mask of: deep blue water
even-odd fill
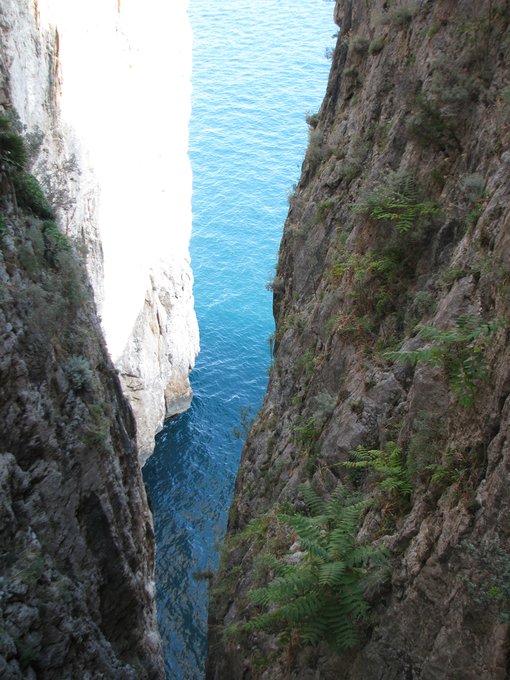
[[[206,649],[207,583],[194,578],[194,573],[217,568],[216,546],[223,536],[242,445],[232,431],[240,422],[240,408],[252,407],[254,413],[262,402],[270,359],[268,338],[273,331],[271,295],[264,286],[273,276],[282,227],[288,207],[287,194],[298,177],[307,139],[306,112],[316,112],[324,95],[329,67],[324,51],[334,44],[333,2],[321,0],[190,0],[190,15],[194,36],[193,71],[193,109],[190,130],[190,153],[193,170],[193,230],[191,252],[195,281],[195,301],[201,336],[201,352],[191,380],[195,396],[191,410],[168,423],[158,437],[155,452],[143,470],[153,506],[157,547],[156,577],[159,618],[169,680],[201,680]]]

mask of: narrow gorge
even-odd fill
[[[220,680],[505,680],[510,677],[510,451],[507,437],[510,414],[510,8],[508,0],[259,0],[178,1],[159,0],[0,0],[0,678],[13,679]],[[194,235],[191,241],[203,353],[190,380],[199,346],[190,257],[192,198]]]
[[[220,570],[212,586],[207,678],[319,679],[505,679],[509,673],[509,494],[508,477],[509,357],[510,19],[509,3],[488,1],[362,2],[336,0],[335,19],[340,29],[326,95],[318,114],[309,117],[309,145],[300,180],[291,201],[273,284],[275,320],[274,357],[267,394],[244,447]]]
[[[287,195],[293,182],[297,181],[308,135],[304,112],[317,109],[324,94],[330,65],[324,51],[334,43],[333,4],[319,0],[265,0],[263,17],[254,12],[252,0],[192,0],[189,14],[194,36],[192,114],[190,121],[190,155],[193,171],[193,231],[190,247],[195,281],[194,292],[196,311],[200,326],[201,351],[191,378],[194,396],[190,410],[167,423],[143,472],[152,503],[157,546],[156,577],[160,631],[164,640],[167,675],[174,680],[203,679],[207,637],[207,576],[217,568],[217,551],[223,537],[242,446],[242,435],[261,403],[267,383],[270,355],[268,339],[274,328],[271,309],[271,292],[265,288],[274,273],[275,259],[288,204]]]

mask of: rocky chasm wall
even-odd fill
[[[142,462],[154,449],[154,436],[166,418],[189,407],[191,396],[188,376],[198,351],[198,329],[193,307],[192,279],[188,247],[191,228],[191,173],[187,156],[187,124],[190,106],[191,38],[185,1],[171,4],[156,0],[149,12],[134,0],[119,3],[96,0],[78,6],[59,0],[42,0],[38,2],[6,0],[0,8],[1,69],[4,86],[30,141],[32,170],[50,199],[64,233],[76,243],[85,262],[111,355],[120,371],[123,389],[133,408],[137,424],[137,438]],[[133,91],[152,113],[151,125],[140,125],[140,114],[133,105]],[[165,72],[165,88],[157,81],[162,68]],[[168,41],[168,31],[176,33],[176,39]]]
[[[220,570],[211,589],[208,678],[313,678],[357,680],[415,678],[501,679],[508,678],[510,593],[508,575],[509,533],[509,329],[510,157],[510,17],[508,3],[462,1],[359,3],[337,0],[334,14],[340,30],[325,98],[318,115],[309,117],[310,139],[299,185],[291,198],[273,286],[276,327],[273,364],[267,394],[244,447]]]
[[[0,114],[0,384],[0,644],[0,676],[9,680],[33,678],[164,678],[163,664],[155,613],[153,573],[154,561],[153,530],[137,454],[134,418],[122,392],[117,374],[106,351],[88,279],[69,239],[56,227],[55,214],[36,179],[27,171],[25,143],[15,128],[16,121],[6,96]]]

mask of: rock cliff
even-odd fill
[[[193,307],[192,282],[188,246],[191,229],[191,175],[187,153],[187,124],[190,110],[191,38],[185,2],[172,4],[156,1],[149,11],[134,0],[121,2],[96,0],[72,6],[59,0],[6,0],[0,8],[1,68],[3,81],[31,144],[31,168],[51,202],[64,233],[78,244],[91,282],[110,354],[120,370],[122,387],[133,408],[137,424],[137,438],[142,461],[154,451],[154,435],[162,426],[164,418],[188,408],[191,397],[188,376],[198,351],[198,329]],[[133,93],[151,115],[150,123],[141,124],[140,106],[133,106]],[[163,68],[166,80],[163,87],[157,80]],[[169,29],[179,37],[168,41]]]
[[[290,204],[273,285],[276,326],[273,363],[267,394],[244,448],[220,570],[212,587],[208,678],[309,678],[359,680],[410,678],[507,678],[510,671],[509,492],[509,314],[508,291],[510,252],[510,11],[507,3],[439,0],[422,2],[336,0],[335,15],[340,31],[324,101],[318,115],[309,117],[310,139],[300,181]]]
[[[168,260],[152,268],[150,275],[151,286],[146,292],[144,306],[139,314],[123,353],[115,363],[120,372],[123,389],[131,404],[137,424],[137,438],[142,462],[153,453],[154,446],[154,434],[161,429],[164,419],[184,411],[190,406],[192,395],[189,380],[189,373],[193,367],[198,348],[198,328],[193,306],[192,277],[188,260],[179,260],[169,267]]]
[[[54,212],[35,177],[26,171],[27,146],[15,128],[17,121],[5,91],[0,121],[0,454],[0,671],[1,678],[164,678],[162,658],[155,617],[153,577],[154,547],[152,525],[137,455],[135,423],[131,411],[122,394],[119,379],[106,350],[85,270],[77,257],[73,243],[56,227]]]
[[[120,126],[105,145],[109,122],[100,107],[101,83],[97,70],[106,50],[113,63],[103,61],[103,70],[110,76],[108,96],[120,94],[110,84],[121,80],[122,71],[136,72],[132,62],[122,59],[135,48],[120,25],[120,3],[91,2],[81,5],[53,0],[7,0],[0,5],[0,380],[0,677],[5,678],[164,678],[163,663],[155,616],[153,573],[154,549],[152,521],[140,471],[140,459],[152,452],[154,434],[166,417],[190,400],[188,376],[198,345],[187,250],[188,226],[177,205],[174,211],[184,225],[180,239],[163,225],[165,236],[159,243],[150,224],[143,231],[146,241],[162,248],[162,258],[151,259],[140,245],[140,263],[126,257],[121,264],[134,269],[132,276],[120,281],[103,267],[103,242],[119,238],[119,254],[127,237],[126,209],[139,226],[144,184],[138,180],[129,204],[124,199],[115,214],[106,212],[116,196],[106,181],[100,194],[97,183],[117,178],[87,150],[94,129],[111,158],[133,176],[133,170],[113,153]],[[115,342],[106,346],[96,308],[104,309],[113,280],[120,294],[116,317],[122,367],[130,375],[119,375],[109,355]],[[80,105],[86,120],[104,125],[88,127],[75,114]],[[139,429],[123,394],[131,396]],[[127,17],[134,3],[122,2]],[[142,242],[139,229],[130,239]],[[119,111],[103,102],[111,114]],[[146,151],[154,156],[154,143]]]

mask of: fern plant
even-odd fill
[[[439,329],[435,327],[425,326],[420,327],[419,335],[423,340],[429,343],[427,347],[412,351],[399,351],[386,353],[385,357],[399,361],[408,361],[415,365],[418,361],[423,361],[432,365],[440,366],[444,369],[449,387],[460,405],[467,408],[473,405],[479,383],[487,380],[488,374],[485,358],[485,351],[492,338],[491,337],[502,322],[494,320],[486,322],[472,315],[466,315],[458,318],[453,326],[447,329]]]
[[[394,313],[399,306],[398,300],[405,292],[406,286],[409,280],[413,275],[413,267],[405,248],[401,248],[396,245],[388,245],[382,249],[370,250],[364,253],[344,253],[332,264],[331,275],[335,278],[347,277],[350,284],[349,297],[352,301],[352,310],[359,322],[362,317],[367,317],[370,321],[369,335],[373,335],[379,327],[380,323]],[[347,324],[342,324],[342,332],[348,332]],[[356,323],[359,331],[364,330]]]
[[[438,207],[436,203],[431,201],[420,201],[416,181],[412,176],[400,173],[394,173],[360,201],[352,206],[354,212],[365,214],[378,221],[387,221],[393,223],[398,232],[407,233],[414,227],[420,218],[433,216],[438,213]]]
[[[311,516],[299,514],[282,517],[296,533],[304,556],[298,563],[290,563],[287,556],[279,561],[278,575],[267,586],[251,591],[250,598],[256,604],[268,610],[254,617],[243,626],[245,631],[260,631],[289,633],[296,630],[304,644],[317,644],[324,640],[335,650],[339,652],[356,645],[358,624],[366,617],[368,605],[364,597],[364,589],[369,573],[374,571],[384,555],[382,549],[359,543],[356,536],[361,515],[368,506],[368,501],[347,496],[343,486],[339,485],[326,504],[307,484],[300,488]]]
[[[372,470],[380,477],[377,486],[390,501],[397,502],[408,499],[412,492],[412,485],[409,472],[404,460],[401,449],[393,442],[388,442],[383,450],[370,450],[360,447],[350,453],[354,460],[343,462],[342,466],[355,470]]]
[[[382,253],[369,251],[364,254],[352,253],[346,253],[334,262],[331,269],[333,277],[340,277],[347,273],[352,273],[353,283],[364,283],[367,277],[372,274],[391,274],[397,267],[391,252]]]

